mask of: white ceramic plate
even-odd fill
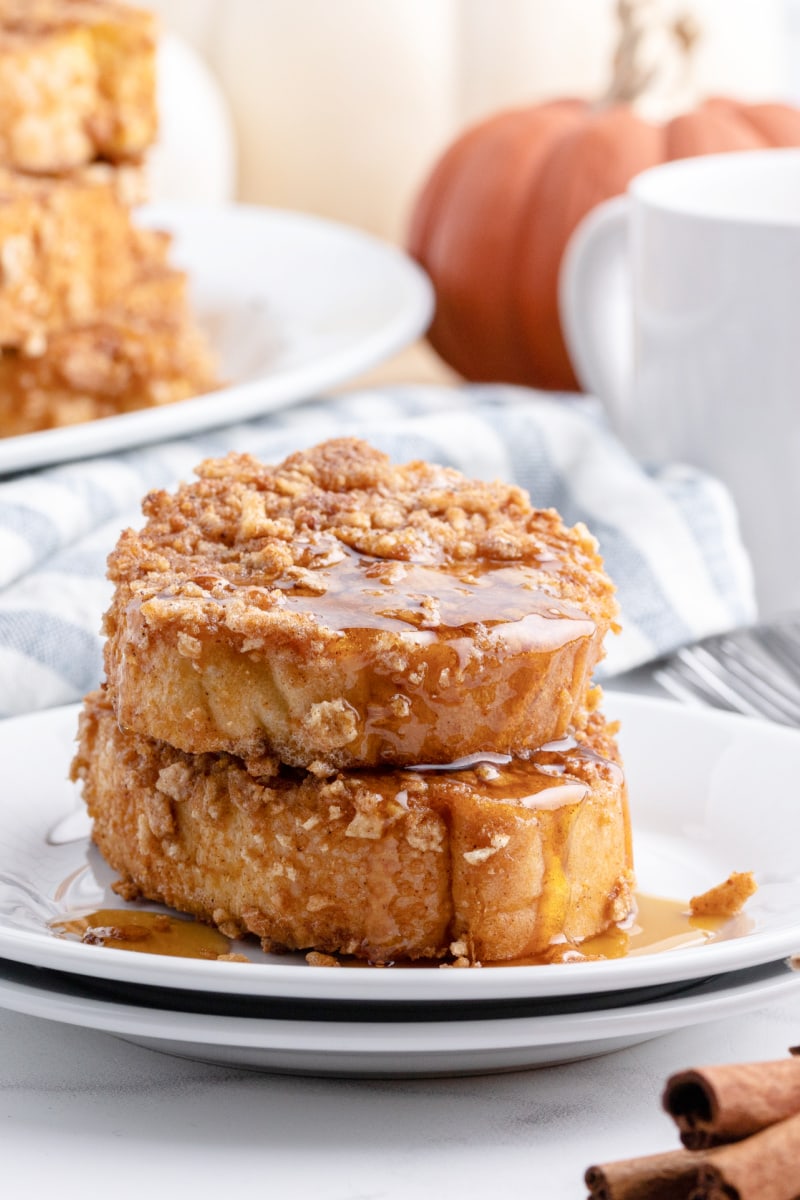
[[[0,958],[130,984],[241,996],[286,997],[325,1003],[483,1003],[658,987],[768,963],[800,950],[800,872],[796,849],[800,836],[797,780],[800,776],[800,732],[727,713],[684,708],[675,702],[607,692],[605,712],[623,721],[622,747],[628,773],[639,884],[643,892],[684,900],[724,879],[733,870],[755,870],[760,889],[747,905],[747,920],[734,922],[719,941],[618,960],[546,966],[513,966],[479,970],[336,970],[307,966],[302,957],[271,957],[251,948],[252,963],[243,964],[149,956],[64,941],[52,935],[47,922],[66,913],[121,905],[108,888],[112,876],[89,849],[87,823],[76,789],[65,780],[77,719],[75,706],[17,718],[0,723],[0,755],[4,764],[3,802],[0,808]]]
[[[339,1076],[430,1076],[494,1072],[574,1061],[621,1049],[679,1029],[747,1012],[790,994],[800,995],[800,976],[782,963],[717,977],[714,981],[692,985],[677,997],[649,1003],[583,1012],[495,1020],[368,1022],[281,1020],[186,1012],[99,999],[68,977],[29,969],[0,969],[0,1005],[18,1012],[113,1034],[154,1050],[219,1064],[290,1073]]]
[[[143,209],[139,221],[174,233],[175,242],[171,260],[190,274],[193,307],[219,357],[221,377],[230,384],[218,391],[166,406],[74,426],[0,440],[0,474],[164,440],[252,417],[317,394],[382,361],[424,332],[433,311],[432,289],[426,275],[399,250],[357,230],[307,215],[247,206],[202,207],[167,205]]]

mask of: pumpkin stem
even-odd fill
[[[663,55],[658,55],[656,61],[648,62],[643,51],[655,24],[651,0],[617,0],[617,14],[620,26],[620,34],[614,56],[612,81],[601,101],[602,105],[619,103],[630,104],[638,100],[663,71]],[[700,37],[699,26],[691,14],[685,13],[675,18],[665,29],[677,48],[685,74],[690,73],[694,49]]]

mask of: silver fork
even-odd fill
[[[671,694],[683,700],[698,700],[719,708],[762,717],[784,724],[800,726],[800,614],[792,614],[777,620],[710,637],[678,651],[654,671],[655,680]]]

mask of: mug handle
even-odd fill
[[[633,298],[628,252],[631,203],[627,194],[609,200],[594,208],[578,225],[570,238],[561,264],[559,280],[559,307],[562,326],[574,369],[582,388],[601,398],[617,431],[622,428],[632,389],[634,353]]]

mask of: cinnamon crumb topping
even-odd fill
[[[690,899],[690,910],[692,915],[734,916],[740,912],[746,902],[757,890],[757,885],[751,872],[733,872],[726,881]]]
[[[231,583],[252,610],[281,607],[279,583],[315,590],[313,570],[337,562],[347,550],[386,561],[385,573],[411,562],[437,566],[467,566],[470,562],[515,563],[541,569],[533,585],[553,590],[562,598],[616,608],[611,599],[613,591],[597,556],[597,542],[581,524],[567,530],[556,510],[534,509],[526,492],[517,486],[468,480],[456,470],[418,461],[395,467],[384,454],[360,441],[343,437],[294,454],[277,466],[263,465],[249,455],[235,454],[202,463],[197,469],[198,481],[182,485],[175,494],[155,490],[146,497],[143,507],[148,522],[142,532],[126,531],[109,561],[110,578],[154,597],[167,588],[172,602],[179,595],[225,601],[228,624],[236,600]],[[183,652],[190,656],[194,649],[191,640],[183,642]],[[376,578],[385,585],[392,580],[379,573]]]
[[[305,960],[310,966],[333,967],[341,967],[341,963],[337,959],[330,955],[314,951],[311,951],[305,955]]]

